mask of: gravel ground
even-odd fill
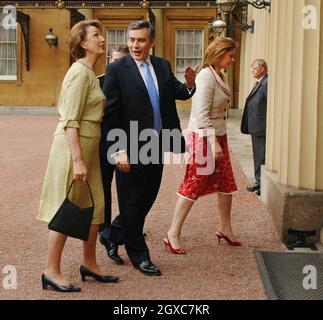
[[[48,225],[36,220],[41,188],[52,139],[52,135],[57,123],[56,116],[0,116],[0,182],[1,192],[0,199],[1,207],[0,244],[0,284],[5,277],[4,268],[8,265],[14,265],[17,271],[17,290],[6,290],[0,286],[0,299],[106,299],[110,300],[125,299],[143,300],[147,299],[158,300],[187,299],[226,300],[262,300],[266,298],[253,253],[256,250],[282,251],[282,246],[276,235],[274,227],[268,212],[255,195],[245,191],[245,185],[249,183],[236,159],[232,154],[235,175],[239,190],[235,195],[232,209],[233,227],[237,236],[243,243],[244,247],[231,247],[223,242],[219,245],[215,233],[218,223],[216,208],[217,199],[214,195],[202,198],[194,206],[183,229],[183,242],[188,252],[186,256],[172,255],[164,250],[162,239],[170,223],[177,196],[176,192],[185,170],[178,165],[166,165],[161,188],[156,202],[146,220],[145,230],[152,260],[162,271],[162,277],[148,277],[133,268],[122,247],[119,252],[125,259],[125,265],[117,266],[107,257],[104,248],[98,243],[97,250],[98,261],[109,274],[120,276],[121,281],[117,284],[103,284],[90,281],[82,283],[78,271],[82,257],[81,241],[68,239],[63,255],[62,269],[67,278],[83,288],[81,293],[65,294],[41,290],[40,278],[46,261]],[[113,213],[117,213],[116,195],[113,189]]]

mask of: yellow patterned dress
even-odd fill
[[[60,121],[55,132],[43,185],[39,211],[37,219],[48,222],[51,220],[64,200],[69,187],[73,179],[73,164],[65,133],[65,127],[79,128],[81,153],[87,168],[88,174],[88,181],[91,188],[94,200],[94,218],[92,224],[100,224],[104,222],[104,196],[100,168],[99,156],[100,124],[102,119],[105,97],[100,87],[93,70],[79,62],[75,62],[68,71],[64,79],[61,93],[58,104],[58,110],[60,117]],[[73,203],[82,207],[87,207],[91,205],[90,195],[88,189],[87,184],[79,181],[74,183],[69,198]]]

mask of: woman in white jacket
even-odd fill
[[[188,141],[190,160],[186,168],[186,173],[177,193],[179,197],[175,209],[171,226],[163,241],[172,254],[186,254],[186,250],[181,247],[180,238],[183,223],[194,203],[199,197],[213,193],[218,193],[218,206],[220,221],[219,231],[215,231],[219,241],[224,238],[230,246],[242,246],[241,242],[237,241],[233,233],[231,225],[231,213],[232,195],[237,189],[231,165],[226,132],[226,111],[230,103],[231,91],[220,70],[226,69],[234,62],[236,45],[232,38],[218,38],[211,43],[206,50],[202,69],[196,79],[196,92],[193,97],[191,114],[188,127],[189,131]]]

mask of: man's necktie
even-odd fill
[[[160,106],[159,97],[153,78],[149,69],[149,65],[147,61],[146,60],[143,64],[144,68],[144,74],[146,82],[147,88],[152,106],[153,107],[154,121],[154,128],[157,132],[159,134],[162,128],[162,125],[160,111]]]

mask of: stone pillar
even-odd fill
[[[268,113],[267,124],[267,147],[266,166],[262,168],[262,199],[266,204],[273,217],[279,235],[283,241],[288,240],[287,232],[289,228],[301,230],[316,230],[318,240],[323,223],[323,91],[323,28],[322,24],[323,14],[323,5],[320,0],[272,0],[270,19],[269,55],[268,59],[269,69]],[[313,29],[305,29],[304,24],[307,28],[310,24]],[[305,10],[309,13],[304,17]],[[315,13],[317,18],[315,25]]]
[[[155,24],[156,34],[155,51],[155,55],[161,57],[163,57],[163,14],[163,10],[161,9],[152,9],[152,11],[155,16]]]

